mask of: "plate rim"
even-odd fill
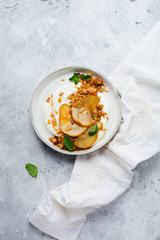
[[[30,104],[30,117],[32,125],[33,128],[37,135],[41,140],[43,142],[52,149],[58,152],[69,155],[73,155],[77,156],[78,155],[82,155],[86,154],[91,153],[101,148],[107,144],[108,144],[118,131],[119,128],[121,123],[122,111],[120,97],[120,95],[116,89],[108,78],[98,71],[96,71],[93,69],[89,67],[83,66],[68,66],[54,71],[44,78],[43,79],[37,86],[33,92]],[[40,135],[33,118],[33,113],[32,109],[33,107],[33,103],[34,97],[39,87],[52,75],[65,70],[74,69],[72,68],[83,69],[89,71],[91,71],[101,76],[108,81],[112,88],[118,101],[119,108],[120,112],[118,121],[116,126],[115,129],[110,137],[107,141],[93,150],[92,149],[92,148],[85,150],[84,150],[77,152],[72,152],[65,150],[63,150],[53,145],[53,146],[51,145]]]

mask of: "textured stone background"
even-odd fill
[[[0,113],[1,135],[0,151],[1,149],[0,182],[0,240],[48,240],[52,238],[41,232],[28,223],[28,219],[47,189],[51,189],[67,181],[70,177],[75,159],[55,152],[41,142],[33,131],[30,120],[29,109],[31,97],[35,88],[42,79],[55,70],[69,65],[85,65],[93,68],[107,75],[118,65],[159,19],[160,13],[160,0],[57,0],[0,0],[0,70],[1,76],[0,80],[1,108]],[[85,225],[78,239],[81,240],[160,240],[160,154],[145,162],[141,163],[135,170],[134,180],[129,190],[114,202],[89,215]],[[27,162],[31,162],[37,165],[39,169],[39,175],[37,179],[30,177],[24,167]]]

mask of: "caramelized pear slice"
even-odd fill
[[[88,96],[84,98],[83,98],[74,105],[74,107],[80,108],[82,107],[86,107],[90,109],[91,111],[95,111],[94,110],[96,107],[99,101],[99,99],[97,95],[90,95]]]
[[[71,110],[69,105],[67,104],[62,104],[60,108],[59,125],[63,133],[67,134],[67,135],[75,137],[79,136],[85,132],[87,128],[86,127],[82,127],[78,125],[72,120],[70,112]]]
[[[85,107],[79,108],[72,107],[71,110],[71,114],[74,121],[78,124],[84,127],[87,127],[93,124],[93,119],[91,113],[92,112],[88,109],[85,109]]]
[[[97,139],[99,130],[101,130],[102,126],[102,123],[97,123],[98,127],[98,131],[95,135],[91,136],[89,136],[89,132],[93,129],[94,125],[92,125],[89,127],[88,127],[87,131],[80,136],[76,138],[74,142],[75,146],[77,146],[79,148],[85,149],[90,147],[94,144]]]
[[[92,116],[93,112],[98,104],[99,100],[98,96],[91,95],[85,98],[82,98],[78,103],[71,108],[71,114],[74,121],[78,124],[82,126],[88,127],[88,126],[92,125],[94,121]]]

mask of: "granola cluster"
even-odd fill
[[[102,80],[97,77],[95,77],[91,76],[90,80],[84,81],[81,79],[79,82],[82,84],[78,87],[75,88],[77,88],[77,92],[72,94],[67,98],[72,101],[70,101],[70,106],[78,106],[81,99],[86,97],[88,95],[97,95],[98,92],[109,92],[109,91],[105,89],[105,86]],[[103,107],[105,107],[101,104],[98,104],[96,109],[95,109],[93,117],[95,121],[101,121],[101,118],[102,116],[107,118],[108,120],[107,113],[103,111]],[[100,96],[99,98],[99,103],[100,101]]]
[[[50,142],[52,143],[57,147],[64,150],[68,150],[65,146],[63,142],[63,139],[64,133],[61,133],[60,136],[54,136],[49,138]],[[74,150],[79,151],[81,150],[79,148],[75,146]],[[75,139],[75,137],[70,137],[73,143],[74,143]]]
[[[64,136],[63,132],[58,138],[58,136],[50,137],[49,139],[53,144],[62,149],[66,149],[65,145],[64,147],[63,138],[63,134]]]
[[[67,98],[71,100],[70,103],[70,105],[73,106],[77,105],[79,100],[81,100],[81,98],[85,98],[88,95],[97,95],[98,91],[99,92],[109,91],[104,88],[106,86],[102,83],[104,82],[96,77],[90,76],[92,77],[88,80],[84,81],[81,79],[80,80],[81,85],[79,87],[75,87],[77,88],[77,92],[72,94]]]

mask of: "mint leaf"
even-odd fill
[[[77,85],[79,81],[79,79],[75,79],[74,83],[75,81],[75,85]]]
[[[99,126],[95,125],[92,130],[87,134],[90,136],[94,136],[98,131],[98,127]]]
[[[32,177],[36,177],[38,173],[38,168],[34,165],[30,163],[27,163],[25,166],[25,167],[28,172]]]
[[[78,73],[74,73],[74,75],[70,78],[69,79],[70,81],[75,83],[75,85],[77,85],[79,81],[79,77],[80,78],[85,81],[91,78],[91,75],[82,75]]]
[[[91,77],[91,75],[79,75],[79,76],[82,80],[86,80],[85,81],[90,79]]]
[[[75,83],[75,85],[77,85],[79,81],[79,74],[78,73],[74,73],[74,75],[70,78],[69,79],[70,81]]]
[[[71,139],[68,135],[65,134],[63,137],[63,142],[67,149],[71,150],[75,150],[73,149],[75,148],[73,143]]]

